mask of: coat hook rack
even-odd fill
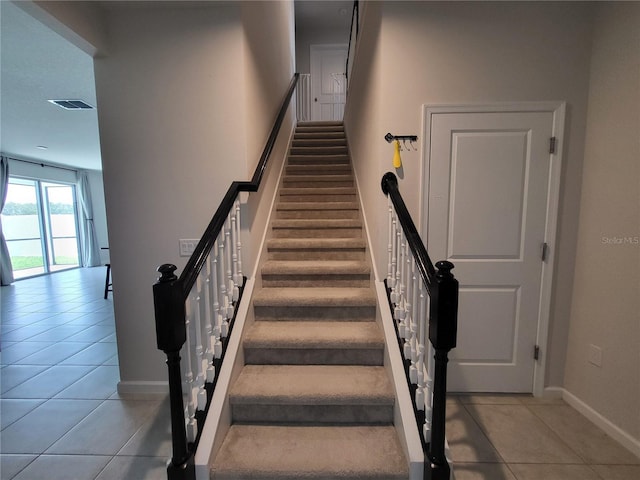
[[[384,138],[389,144],[396,140],[401,141],[405,147],[406,150],[410,150],[406,145],[407,140],[413,148],[413,150],[417,151],[417,148],[413,144],[413,142],[417,142],[417,135],[394,135],[390,133],[387,133]]]

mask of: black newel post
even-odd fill
[[[447,261],[436,262],[436,282],[434,286],[435,294],[431,296],[429,327],[429,338],[435,350],[435,359],[431,441],[429,445],[428,458],[429,465],[425,465],[425,478],[432,480],[448,480],[450,476],[450,467],[445,456],[446,389],[448,354],[450,350],[456,346],[458,297],[458,282],[451,272],[455,265]]]
[[[185,318],[185,305],[181,284],[175,274],[176,265],[164,264],[157,269],[162,275],[153,287],[157,343],[158,348],[166,354],[169,380],[172,442],[172,457],[167,466],[168,480],[187,480],[191,478],[192,469],[189,464],[193,454],[189,449],[186,433],[182,386],[182,376],[180,364],[180,350],[186,341]]]

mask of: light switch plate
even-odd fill
[[[179,251],[181,257],[187,257],[191,256],[195,249],[200,239],[179,239]]]

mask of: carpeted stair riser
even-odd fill
[[[286,188],[282,187],[280,193],[279,198],[280,202],[351,202],[356,201],[356,194],[355,187],[325,188]]]
[[[294,140],[311,139],[342,139],[346,141],[346,136],[344,132],[340,131],[330,132],[332,131],[318,132],[312,131],[302,132],[296,131],[294,134]]]
[[[285,220],[275,220],[272,222],[273,232],[273,238],[360,238],[362,234],[361,225],[359,220],[347,219],[320,219],[314,220],[289,219]]]
[[[376,297],[369,288],[330,288],[264,288],[255,294],[253,301],[255,318],[259,321],[375,321],[376,307]]]
[[[289,155],[288,160],[288,165],[293,166],[315,164],[320,163],[326,165],[350,165],[350,163],[348,155]]]
[[[292,144],[293,149],[296,149],[300,147],[318,148],[335,147],[342,147],[346,149],[347,145],[346,138],[304,138],[302,139],[293,137]]]
[[[349,175],[296,175],[283,178],[283,186],[287,188],[323,188],[346,187],[353,187],[353,178]]]
[[[254,324],[243,341],[246,364],[297,365],[383,365],[384,341],[375,322],[271,322],[261,321]]]
[[[288,176],[302,175],[306,176],[317,175],[351,175],[351,168],[349,164],[339,165],[305,164],[307,165],[290,165],[286,167],[285,174]]]
[[[287,426],[233,425],[218,456],[226,461],[213,465],[211,478],[225,480],[299,480],[303,479],[322,480],[350,479],[355,480],[408,480],[408,469],[393,426],[345,426],[338,428],[330,426],[301,426],[293,428]]]
[[[267,243],[268,258],[274,260],[364,260],[365,258],[365,243],[363,239],[319,239],[270,239]]]
[[[365,262],[351,261],[331,261],[327,260],[319,261],[282,261],[268,260],[262,267],[262,279],[264,287],[368,287],[370,279],[370,268]]]
[[[348,150],[346,146],[336,146],[314,147],[294,147],[292,146],[290,150],[290,155],[348,155]]]
[[[229,395],[233,420],[245,423],[262,423],[266,422],[308,424],[372,424],[389,423],[393,421],[394,392],[382,366],[360,366],[346,365],[338,366],[316,365],[246,365],[234,385]]]

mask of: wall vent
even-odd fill
[[[66,110],[90,110],[95,108],[87,103],[81,100],[68,100],[64,99],[62,100],[48,100],[49,102],[54,104]]]

